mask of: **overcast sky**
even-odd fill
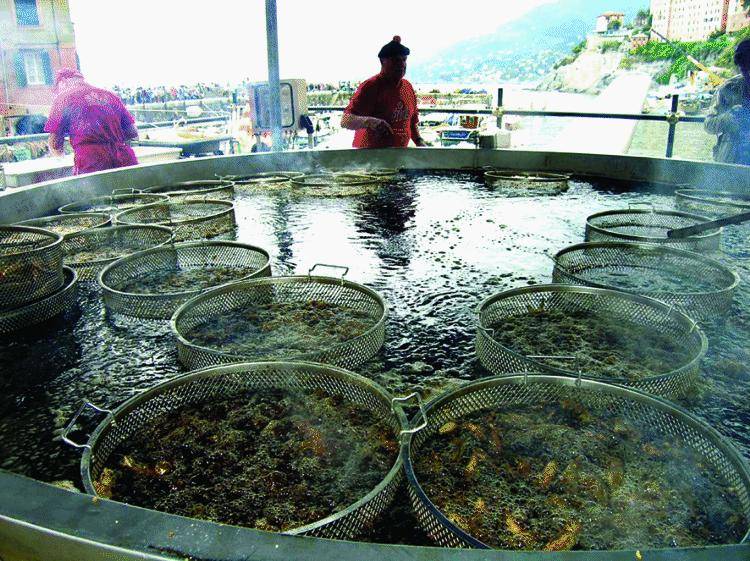
[[[267,62],[264,0],[213,0],[201,3],[182,0],[131,0],[115,4],[110,0],[69,0],[82,70],[89,81],[102,86],[148,84],[177,84],[201,81],[237,82],[248,76],[253,81],[267,80]],[[448,45],[467,38],[484,34],[538,6],[556,0],[461,0],[460,11],[448,11],[446,7],[459,5],[426,0],[381,0],[377,2],[354,0],[277,0],[281,78],[306,78],[308,82],[366,78],[378,70],[377,50],[397,33],[412,52],[411,63],[426,59]]]

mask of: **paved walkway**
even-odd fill
[[[627,120],[576,118],[557,135],[550,145],[549,149],[562,151],[607,154],[624,154],[628,152],[637,121]],[[650,76],[643,74],[625,74],[618,77],[598,96],[587,104],[585,111],[604,113],[640,113],[651,82]]]

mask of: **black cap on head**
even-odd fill
[[[398,56],[408,56],[410,53],[410,49],[402,45],[400,36],[396,35],[392,40],[381,48],[378,54],[378,58],[386,58]]]
[[[738,44],[735,50],[734,61],[736,65],[742,68],[746,68],[750,67],[750,39],[745,39]]]

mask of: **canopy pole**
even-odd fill
[[[277,17],[277,11],[276,0],[266,0],[266,24],[269,92],[270,114],[270,120],[272,136],[272,149],[274,152],[279,151],[283,151],[283,143],[281,125],[280,77],[279,72],[278,40]]]

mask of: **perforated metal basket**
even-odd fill
[[[235,281],[270,276],[271,272],[269,255],[265,250],[250,245],[226,241],[204,241],[171,244],[133,254],[113,262],[101,271],[98,278],[105,305],[110,312],[138,318],[169,319],[178,307],[192,297],[214,286],[203,286],[180,290],[134,293],[123,289],[125,283],[138,279],[155,271],[164,271],[172,273],[218,267],[233,268],[238,271],[234,277],[219,284]]]
[[[0,226],[0,310],[8,310],[45,297],[57,291],[63,286],[64,278],[62,267],[62,236],[51,231],[27,226]]]
[[[297,178],[292,178],[291,182],[294,194],[311,196],[334,197],[355,196],[371,192],[378,189],[382,184],[382,180],[374,176],[345,172],[338,173],[326,173],[310,174]]]
[[[717,261],[706,256],[661,245],[638,244],[621,242],[597,242],[573,245],[558,252],[554,258],[553,283],[582,285],[628,292],[654,298],[678,309],[697,321],[705,321],[725,318],[731,309],[734,293],[740,279],[737,274]],[[674,281],[681,287],[668,290],[663,287]]]
[[[123,210],[142,205],[146,205],[169,200],[165,195],[157,194],[133,193],[128,193],[124,194],[115,194],[91,198],[62,206],[57,210],[61,213],[77,213],[100,212],[114,214]]]
[[[708,425],[672,403],[636,390],[589,380],[575,380],[564,377],[542,375],[514,376],[488,378],[464,385],[439,397],[426,406],[427,427],[415,434],[405,438],[402,449],[410,499],[420,525],[435,542],[444,547],[487,548],[489,547],[451,522],[430,499],[420,484],[414,465],[424,446],[446,422],[458,421],[476,411],[509,408],[521,405],[555,404],[564,402],[581,404],[587,410],[606,411],[645,429],[668,437],[677,444],[691,448],[696,453],[723,478],[728,486],[736,489],[745,519],[750,521],[750,472],[744,459],[729,441]],[[591,559],[590,552],[567,552],[565,559]],[[750,536],[746,533],[742,541],[747,541]]]
[[[284,358],[284,360],[306,360],[334,365],[346,368],[355,368],[373,356],[383,346],[387,311],[386,303],[378,293],[362,285],[338,278],[308,275],[300,276],[265,278],[234,283],[213,289],[189,300],[176,311],[171,320],[171,329],[177,340],[178,359],[189,369],[201,368],[217,364],[257,360],[263,360],[264,356],[250,356],[238,355],[223,351],[221,347],[206,347],[191,342],[187,335],[194,327],[234,310],[252,310],[259,305],[271,302],[282,303],[306,303],[316,301],[337,306],[347,306],[367,313],[376,319],[373,325],[363,333],[348,340],[309,352]]]
[[[81,475],[86,492],[96,494],[94,484],[110,456],[116,448],[163,415],[190,405],[209,402],[250,391],[273,389],[300,391],[320,391],[327,395],[336,395],[370,410],[375,417],[383,420],[392,428],[395,442],[408,423],[400,407],[382,387],[361,376],[335,367],[303,362],[270,362],[237,364],[211,368],[186,374],[160,384],[131,398],[108,415],[92,434],[86,445],[80,445],[70,441],[68,434],[82,411],[89,404],[84,403],[63,434],[66,442],[84,448],[81,464]],[[372,527],[391,502],[402,480],[401,459],[399,455],[388,473],[381,482],[362,498],[340,511],[314,523],[284,532],[339,539],[349,539]]]
[[[499,320],[520,317],[529,317],[538,310],[572,312],[583,312],[615,322],[619,320],[646,328],[670,340],[672,348],[684,350],[689,358],[684,364],[675,364],[671,370],[639,379],[596,377],[600,381],[627,386],[663,396],[677,396],[683,394],[693,383],[699,374],[701,361],[707,351],[708,345],[705,335],[692,319],[670,306],[651,298],[623,292],[580,286],[553,284],[519,288],[499,293],[483,301],[477,308],[478,320],[476,349],[479,360],[492,373],[498,375],[522,372],[543,372],[574,377],[587,376],[585,360],[572,361],[569,369],[556,368],[544,362],[544,357],[534,355],[528,356],[505,346],[496,340],[491,326]],[[568,349],[558,353],[562,355],[573,351]]]
[[[400,172],[400,170],[396,168],[363,168],[359,169],[354,169],[341,172],[334,172],[335,176],[345,179],[354,180],[361,178],[385,182],[390,181],[396,178]]]
[[[726,191],[710,191],[698,189],[681,189],[674,192],[678,209],[685,212],[694,213],[713,217],[718,216],[735,214],[750,211],[750,194],[739,193]]]
[[[241,186],[264,185],[278,183],[288,183],[293,178],[300,178],[305,176],[305,172],[281,171],[274,171],[270,172],[260,172],[244,176],[229,176],[223,179],[231,180],[237,185]]]
[[[207,198],[217,200],[226,200],[231,201],[234,197],[234,185],[231,181],[223,180],[203,180],[199,181],[189,181],[180,183],[151,187],[144,190],[148,193],[153,193],[165,195],[169,198],[170,202],[182,202],[192,198]]]
[[[105,213],[70,213],[66,214],[53,215],[19,222],[18,225],[36,227],[52,231],[65,237],[83,230],[93,228],[104,227],[110,225],[111,219],[110,215]]]
[[[81,231],[66,238],[63,242],[63,248],[65,255],[65,264],[76,270],[80,282],[95,282],[98,274],[104,267],[120,258],[136,252],[166,244],[172,240],[172,232],[169,228],[158,226],[132,225],[134,226],[118,226]]]
[[[77,276],[74,270],[67,267],[62,267],[64,280],[62,287],[53,293],[23,305],[7,311],[0,311],[0,334],[8,333],[26,328],[46,321],[65,311],[76,303],[77,291]]]
[[[353,172],[331,172],[327,173],[307,174],[300,177],[294,177],[290,179],[293,185],[300,187],[325,187],[333,183],[347,185],[360,185],[371,184],[375,182],[375,177]]]
[[[210,199],[195,200],[191,199],[182,202],[168,203],[158,203],[134,208],[121,212],[115,216],[115,224],[147,224],[167,226],[173,230],[175,241],[181,241],[214,238],[233,234],[236,228],[236,222],[233,202]]]
[[[586,223],[586,241],[628,241],[641,243],[670,244],[686,250],[699,252],[706,251],[716,251],[720,248],[721,228],[698,235],[685,238],[667,238],[667,230],[696,225],[708,221],[706,217],[687,213],[665,210],[631,208],[627,210],[613,210],[594,214],[588,217]]]
[[[508,190],[510,192],[516,192],[521,194],[525,192],[557,194],[568,190],[570,176],[566,174],[551,173],[543,172],[530,172],[507,170],[499,170],[489,169],[484,172],[485,182],[490,186]]]
[[[276,172],[261,172],[244,176],[229,176],[235,185],[235,189],[241,192],[265,192],[289,189],[291,186],[291,178],[302,178],[305,174],[301,172],[278,171]]]

